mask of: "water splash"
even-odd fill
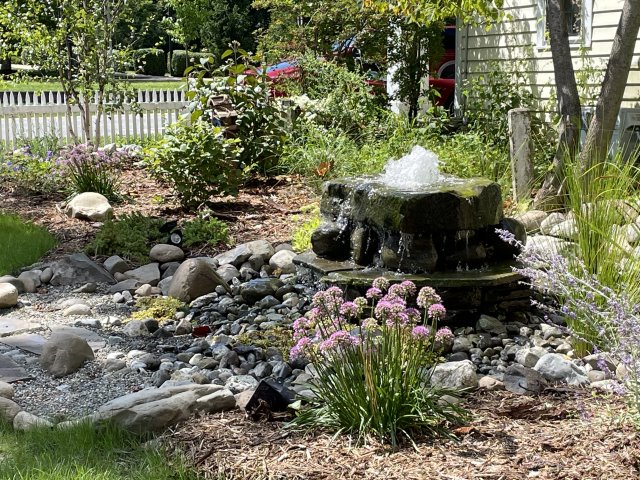
[[[444,180],[439,170],[439,158],[434,152],[427,150],[420,146],[414,146],[410,153],[397,160],[392,159],[388,161],[379,179],[384,184],[391,187],[410,190],[436,184]]]

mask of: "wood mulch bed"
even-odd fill
[[[282,422],[254,422],[238,412],[197,417],[167,433],[164,438],[169,444],[187,453],[189,459],[207,479],[244,480],[394,479],[403,480],[433,479],[452,480],[478,479],[489,480],[555,479],[578,480],[598,479],[625,480],[640,478],[640,437],[630,421],[623,399],[613,396],[600,396],[586,390],[561,389],[548,391],[538,398],[523,397],[506,392],[477,391],[465,402],[472,414],[472,421],[467,425],[453,430],[458,440],[417,438],[415,450],[409,443],[395,452],[373,440],[360,446],[347,436],[335,436],[328,432],[302,433],[285,429]]]

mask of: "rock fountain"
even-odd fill
[[[464,179],[439,173],[437,155],[417,146],[406,157],[389,162],[382,174],[375,176],[346,178],[330,181],[324,185],[321,206],[322,224],[312,235],[313,254],[300,255],[296,263],[320,275],[324,282],[352,285],[365,284],[376,275],[384,274],[400,280],[408,278],[418,283],[447,289],[463,288],[467,289],[517,285],[519,277],[510,270],[516,250],[502,241],[495,232],[497,228],[511,230],[522,242],[527,238],[524,229],[516,220],[503,217],[501,190],[498,184],[485,178]]]

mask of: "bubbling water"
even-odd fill
[[[379,176],[379,180],[386,185],[392,187],[400,189],[413,190],[439,183],[444,179],[439,170],[439,158],[434,152],[427,150],[420,146],[414,146],[410,153],[397,160],[391,158],[385,166],[383,173]]]

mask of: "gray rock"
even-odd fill
[[[125,292],[134,293],[142,284],[141,282],[135,279],[131,278],[118,282],[117,284],[113,285],[109,288],[108,292],[112,294]]]
[[[130,268],[126,261],[119,256],[115,255],[111,256],[104,261],[103,266],[109,273],[113,275],[116,273],[123,273],[131,269]]]
[[[225,387],[235,394],[254,388],[256,388],[259,382],[253,377],[249,375],[239,375],[230,377],[225,383]]]
[[[225,282],[230,283],[234,279],[240,277],[240,273],[234,265],[230,264],[223,264],[215,271]]]
[[[508,333],[507,332],[506,326],[500,321],[496,318],[486,315],[481,315],[476,325],[476,330],[488,332],[497,335]]]
[[[607,379],[605,380],[595,381],[591,383],[590,388],[606,393],[612,393],[623,394],[625,390],[623,386],[615,380],[611,379]]]
[[[21,411],[14,417],[13,422],[13,426],[14,430],[19,431],[26,431],[30,430],[34,428],[43,427],[53,427],[52,423],[45,419],[32,414],[25,411]]]
[[[0,397],[0,420],[6,423],[11,424],[16,416],[22,409],[19,405],[12,400],[4,397]]]
[[[554,325],[544,324],[544,323],[539,325],[542,333],[542,338],[546,340],[552,337],[559,338],[564,337],[564,332],[558,327]]]
[[[592,354],[584,357],[583,362],[590,367],[595,370],[601,370],[604,372],[615,373],[616,369],[616,365],[615,364],[610,357],[601,353],[596,354]]]
[[[143,285],[148,284],[153,286],[157,285],[161,278],[161,274],[158,263],[152,263],[140,267],[133,270],[130,270],[124,273],[125,276],[131,279],[137,280],[139,282]]]
[[[256,240],[254,241],[250,241],[245,244],[249,249],[252,253],[252,257],[256,257],[262,259],[262,264],[268,263],[269,259],[275,254],[275,250],[271,243],[265,240]],[[250,256],[248,260],[252,259]]]
[[[0,276],[0,284],[5,284],[5,283],[13,285],[17,290],[19,294],[25,292],[25,286],[22,281],[10,275],[3,275],[5,276]]]
[[[261,362],[255,366],[251,372],[256,378],[261,379],[266,377],[270,375],[272,371],[272,365],[267,362]]]
[[[150,332],[144,322],[139,320],[129,320],[125,325],[122,332],[130,337],[134,337],[149,336]]]
[[[30,293],[34,293],[41,284],[40,275],[41,271],[26,271],[19,274],[17,278],[23,283],[26,292]]]
[[[91,315],[91,309],[89,305],[83,304],[74,304],[65,309],[62,316],[69,316],[80,315],[87,316]]]
[[[13,285],[9,283],[0,283],[0,308],[9,308],[13,307],[17,305],[18,299],[18,292],[17,288]]]
[[[573,243],[556,237],[543,235],[537,235],[528,238],[526,246],[526,252],[533,253],[543,258],[549,258],[555,255],[564,254],[571,251],[574,247]]]
[[[236,267],[238,267],[243,263],[249,259],[253,253],[249,246],[246,244],[241,244],[230,250],[222,253],[214,257],[214,260],[216,260],[220,266],[230,264]]]
[[[193,328],[192,323],[188,320],[183,318],[177,325],[175,330],[174,335],[178,336],[183,335],[187,335],[191,333]]]
[[[565,214],[558,212],[553,212],[546,217],[540,224],[540,229],[541,233],[546,234],[544,235],[550,234],[552,228],[556,225],[561,223],[566,220]]]
[[[162,279],[165,279],[174,275],[174,274],[180,266],[182,264],[179,262],[170,262],[161,265],[162,277]]]
[[[240,290],[240,294],[245,302],[250,305],[251,305],[263,298],[270,295],[275,295],[276,291],[284,285],[279,279],[269,278],[261,278],[259,279],[251,280],[241,285]]]
[[[537,210],[531,210],[518,215],[517,214],[515,218],[521,222],[524,226],[527,232],[536,233],[540,228],[542,223],[547,217],[547,213],[543,211]]]
[[[43,347],[40,363],[43,369],[55,377],[63,377],[75,372],[83,365],[85,361],[94,359],[94,355],[93,351],[86,340],[76,335],[65,333],[54,333]]]
[[[14,395],[14,389],[12,385],[6,382],[2,381],[0,381],[0,398],[12,399]]]
[[[89,282],[73,290],[72,293],[95,293],[97,290],[97,284],[93,282]]]
[[[478,388],[490,391],[494,391],[505,390],[505,386],[503,382],[498,380],[495,378],[487,375],[482,377],[478,380]]]
[[[563,382],[569,385],[576,386],[584,386],[590,384],[585,372],[583,369],[561,355],[554,353],[546,353],[535,365],[534,370],[538,371],[545,379],[556,382]]]
[[[182,249],[174,245],[164,244],[159,244],[152,247],[152,248],[149,254],[151,260],[157,262],[162,263],[175,262],[179,262],[183,260],[185,255]]]
[[[293,263],[293,259],[296,255],[296,253],[288,250],[280,250],[271,257],[269,261],[269,266],[275,270],[280,270],[283,274],[291,273],[295,273],[296,269],[295,265]]]
[[[231,293],[231,290],[225,280],[218,275],[212,266],[205,261],[198,259],[188,259],[180,266],[173,276],[168,291],[168,295],[186,302],[190,301],[208,293],[215,291],[216,286],[223,286],[227,292]]]
[[[228,389],[220,387],[221,390],[199,398],[196,403],[196,407],[200,410],[210,413],[214,413],[231,410],[236,407],[236,399],[233,393]]]
[[[46,284],[49,283],[53,275],[53,271],[50,267],[46,267],[41,273],[40,276],[40,280],[42,284]]]
[[[453,353],[462,352],[468,352],[473,346],[471,341],[466,337],[455,337],[453,344],[452,351]]]
[[[469,360],[464,361],[440,363],[433,369],[430,380],[432,385],[457,389],[470,389],[477,388],[478,382],[475,365]]]
[[[519,349],[516,353],[515,357],[515,361],[524,366],[529,368],[533,368],[537,363],[540,358],[548,353],[547,350],[541,347],[534,347],[530,348],[525,348]]]
[[[538,394],[547,387],[547,382],[541,374],[534,370],[518,364],[513,364],[506,369],[503,378],[503,382],[506,390],[521,395],[533,396]]]
[[[115,280],[111,274],[102,267],[98,265],[83,253],[76,253],[63,258],[52,265],[53,274],[50,283],[55,286],[84,284],[90,282],[116,284]]]
[[[73,197],[67,204],[64,210],[65,214],[70,217],[88,221],[101,222],[113,217],[113,210],[106,197],[98,193],[92,192],[84,192]]]

